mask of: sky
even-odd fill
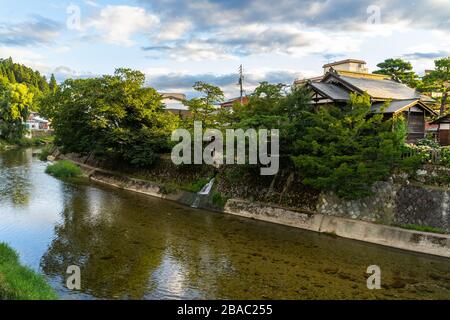
[[[10,57],[47,75],[54,73],[59,82],[71,77],[83,78],[113,73],[116,68],[123,67],[136,69],[146,73],[146,83],[162,92],[178,92],[193,96],[192,84],[199,80],[220,86],[228,98],[239,96],[237,68],[242,64],[244,68],[244,89],[248,94],[262,81],[291,84],[295,79],[320,75],[324,64],[348,58],[366,60],[371,71],[376,70],[376,64],[388,58],[400,58],[410,61],[419,74],[432,67],[435,59],[450,55],[450,0],[405,1],[401,0],[276,0],[99,0],[54,0],[42,1],[20,0],[0,0],[0,58]]]

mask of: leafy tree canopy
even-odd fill
[[[423,77],[423,85],[421,89],[424,91],[433,92],[437,92],[442,94],[440,112],[442,116],[445,112],[448,98],[448,94],[450,86],[450,57],[435,60],[435,69]]]
[[[141,72],[128,69],[117,69],[114,75],[88,79],[66,80],[55,92],[44,99],[41,104],[42,113],[53,120],[52,125],[55,131],[56,143],[69,152],[87,153],[94,152],[98,157],[111,158],[130,163],[137,166],[143,166],[153,163],[157,153],[168,151],[170,133],[178,126],[178,117],[164,112],[161,97],[153,88],[143,88],[145,77]]]
[[[402,82],[413,88],[417,87],[420,81],[418,76],[413,70],[412,63],[408,62],[401,59],[394,59],[390,58],[392,59],[387,59],[383,62],[378,64],[377,67],[381,69],[372,72],[375,74],[381,74],[394,76]]]
[[[189,109],[192,115],[192,119],[187,119],[186,124],[187,127],[191,127],[193,121],[202,121],[205,127],[212,127],[216,122],[216,105],[224,100],[224,94],[222,90],[218,87],[213,85],[202,82],[196,82],[193,87],[193,88],[202,95],[198,98],[194,98],[190,100],[183,102]]]
[[[12,83],[12,84],[0,81],[0,133],[1,137],[7,140],[17,140],[23,137],[25,129],[23,122],[27,119],[31,107],[33,103],[33,99],[34,95],[25,84]]]
[[[366,196],[371,194],[371,187],[374,182],[386,179],[393,168],[399,164],[401,156],[401,147],[404,142],[405,133],[395,130],[395,122],[402,121],[401,119],[384,120],[381,114],[373,115],[370,110],[370,99],[369,95],[359,96],[353,95],[350,103],[346,108],[333,107],[322,107],[316,112],[304,111],[298,122],[297,128],[300,132],[294,142],[295,152],[292,157],[303,183],[319,190],[332,191],[342,197],[352,199]]]

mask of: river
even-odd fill
[[[32,156],[32,149],[18,149],[0,153],[0,242],[5,242],[19,252],[22,263],[43,274],[62,299],[348,299],[450,299],[450,259],[417,254],[394,249],[222,214],[189,208],[167,201],[94,184],[88,181],[66,182],[54,178],[44,173],[47,164]],[[66,271],[71,264],[81,268],[81,291],[69,291],[65,285]],[[382,290],[367,290],[367,268],[370,264],[381,267]]]

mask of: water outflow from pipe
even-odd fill
[[[206,184],[197,194],[195,199],[191,207],[196,208],[198,208],[200,201],[203,196],[208,196],[210,193],[214,184],[215,179],[214,178]]]

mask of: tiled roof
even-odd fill
[[[418,99],[410,99],[406,100],[401,100],[391,101],[387,106],[382,112],[385,113],[394,113],[401,112],[403,109],[407,109],[411,108],[415,106],[419,107],[424,110],[428,113],[434,115],[435,115],[435,112],[429,108]],[[381,113],[381,108],[385,107],[386,103],[387,102],[377,102],[373,104],[371,108],[372,112],[377,113]]]
[[[420,99],[422,98],[421,94],[414,89],[393,80],[383,80],[354,77],[340,75],[339,77],[346,82],[359,89],[359,90],[367,92],[372,98],[377,99],[407,100],[408,99]]]
[[[349,101],[350,97],[349,92],[342,88],[336,85],[328,83],[324,83],[310,82],[309,85],[314,89],[320,93],[331,99],[335,101]]]

